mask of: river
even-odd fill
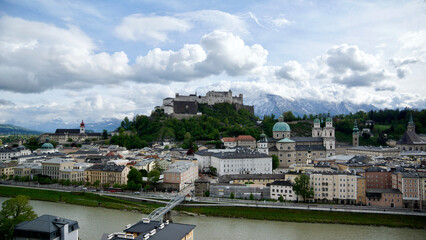
[[[172,217],[175,222],[197,225],[194,231],[194,239],[199,240],[234,239],[239,240],[254,239],[252,240],[283,239],[295,240],[302,239],[325,239],[332,240],[336,239],[355,240],[367,239],[400,240],[407,240],[411,239],[415,240],[426,239],[426,230],[399,228],[379,227],[333,224],[298,223],[239,219],[208,217],[174,216]],[[125,225],[139,221],[145,216],[137,213],[108,209],[88,207],[59,203],[36,201],[31,200],[30,203],[37,215],[49,214],[78,221],[80,226],[79,235],[82,240],[100,239],[103,233],[119,232],[123,230]],[[0,197],[0,204],[9,198]]]

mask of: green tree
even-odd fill
[[[0,212],[0,235],[4,236],[4,239],[12,239],[14,228],[16,224],[26,221],[30,221],[36,218],[37,216],[33,210],[32,206],[28,203],[29,197],[20,195],[19,194],[16,198],[10,199],[6,201],[2,204],[2,209]]]
[[[294,183],[293,189],[296,194],[296,195],[300,196],[299,195],[303,197],[303,201],[305,201],[307,197],[308,198],[313,196],[313,189],[310,185],[310,181],[309,176],[305,174],[301,174],[295,178]]]
[[[152,185],[156,185],[156,184],[159,180],[160,176],[160,172],[157,170],[151,170],[148,174],[148,180]]]
[[[100,185],[100,180],[97,180],[93,183],[93,187],[98,188]]]
[[[274,169],[278,168],[279,164],[279,159],[277,155],[273,154],[272,157],[272,165],[273,169]]]
[[[108,137],[108,133],[107,130],[104,129],[102,135],[102,136],[105,141]]]
[[[284,199],[282,195],[280,195],[278,199],[280,202],[284,202]]]
[[[204,196],[207,197],[211,196],[210,195],[210,194],[209,190],[208,190],[204,192]]]
[[[161,173],[165,170],[160,166],[159,161],[156,160],[154,164],[154,165],[153,169],[159,171]]]
[[[90,182],[86,182],[85,185],[85,187],[90,187],[91,185],[91,183]]]
[[[113,186],[113,188],[121,188],[121,185],[119,183],[115,183]]]
[[[105,189],[110,187],[110,183],[104,183],[104,184],[101,186]]]
[[[284,112],[283,117],[284,115],[284,120],[287,121],[292,121],[297,120],[297,119],[293,113],[291,112],[293,111],[287,111],[289,112]]]
[[[148,177],[148,171],[144,169],[139,170],[140,174],[141,172],[142,177]]]
[[[142,174],[135,168],[131,168],[131,169],[127,177],[128,179],[128,184],[131,180],[132,181],[136,184],[141,184],[142,182]]]
[[[250,200],[254,200],[254,195],[251,193],[249,197]]]
[[[230,199],[234,199],[235,197],[234,193],[232,192],[231,191],[230,198]]]

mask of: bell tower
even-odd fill
[[[85,132],[85,125],[83,121],[83,119],[80,125],[80,134],[84,134]]]
[[[410,111],[410,117],[407,128],[407,132],[415,132],[415,124],[413,120],[412,114]]]
[[[354,121],[353,136],[353,145],[354,147],[358,147],[359,145],[359,129],[358,129],[356,120]]]

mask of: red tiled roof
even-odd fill
[[[253,136],[247,135],[241,135],[237,137],[236,140],[239,141],[255,141],[255,138],[251,137]]]
[[[105,155],[107,156],[115,156],[114,152],[110,152]]]
[[[222,138],[222,141],[225,142],[235,142],[236,140],[236,138],[232,137],[226,137]]]

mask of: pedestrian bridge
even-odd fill
[[[152,212],[145,218],[143,218],[144,223],[146,220],[147,222],[152,221],[157,221],[162,220],[163,216],[167,214],[175,207],[181,203],[185,200],[185,197],[183,196],[176,196],[176,197],[169,201],[167,205],[156,209]]]

